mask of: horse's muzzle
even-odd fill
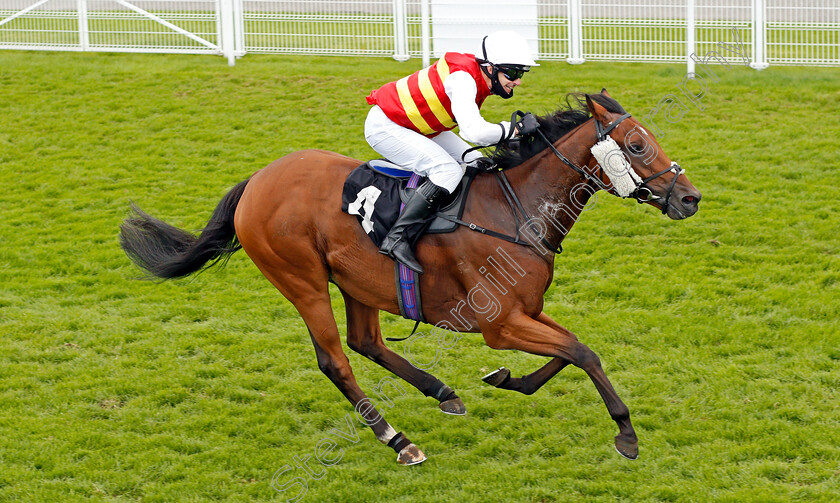
[[[699,210],[699,203],[702,197],[700,192],[693,188],[688,189],[680,188],[676,188],[669,201],[666,213],[671,219],[678,220],[684,219],[693,216]]]

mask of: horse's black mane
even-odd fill
[[[566,97],[565,106],[551,114],[544,116],[538,117],[540,129],[549,141],[553,143],[590,118],[585,99],[586,93],[569,93]],[[494,158],[499,168],[506,169],[517,166],[547,148],[546,144],[537,134],[523,136],[516,147],[502,146]],[[622,106],[615,100],[603,94],[589,94],[590,98],[610,112],[622,114],[626,113]]]

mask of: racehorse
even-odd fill
[[[617,195],[618,189],[593,154],[597,142],[616,141],[635,186],[621,195],[652,205],[675,220],[695,215],[701,195],[685,176],[684,171],[664,154],[657,141],[604,90],[599,94],[577,95],[557,112],[538,118],[538,131],[522,137],[517,148],[505,147],[494,157],[516,199],[514,205],[494,176],[483,173],[475,177],[462,218],[482,228],[531,236],[531,241],[497,239],[461,226],[453,233],[422,236],[415,252],[426,271],[419,281],[423,295],[422,315],[429,324],[461,332],[479,332],[492,349],[514,349],[551,358],[543,368],[517,379],[504,367],[483,378],[496,387],[532,394],[568,364],[582,368],[594,383],[619,431],[614,443],[619,454],[634,460],[638,455],[638,440],[627,409],[602,369],[598,356],[572,333],[543,312],[544,295],[553,280],[555,253],[593,193],[601,189]],[[361,162],[329,151],[305,150],[283,156],[237,185],[221,200],[203,231],[197,237],[137,210],[121,227],[121,246],[136,264],[154,276],[167,279],[186,276],[225,260],[241,247],[270,282],[294,305],[308,328],[320,368],[370,425],[377,439],[396,450],[399,464],[416,464],[427,459],[422,451],[381,417],[357,383],[342,346],[327,287],[330,282],[339,287],[346,305],[347,345],[440,402],[439,409],[450,414],[465,414],[464,403],[450,387],[384,345],[378,318],[380,310],[400,315],[392,260],[380,254],[354,217],[341,211],[342,183]],[[503,255],[508,266],[491,275],[485,265],[489,257]],[[502,295],[491,295],[489,287],[478,293],[476,285],[487,285],[488,279]],[[488,308],[490,296],[495,297],[492,313]]]

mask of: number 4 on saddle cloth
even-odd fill
[[[425,178],[385,160],[372,160],[353,170],[345,182],[342,195],[342,211],[356,216],[365,233],[369,236],[375,245],[379,247],[390,229],[396,221],[407,200]],[[458,221],[462,215],[470,185],[477,172],[473,166],[467,166],[466,173],[458,187],[441,205],[436,215],[427,222],[406,230],[406,235],[413,247],[422,234],[446,233],[454,231],[459,225]],[[395,261],[397,289],[401,312],[405,318],[423,321],[419,289],[419,275]]]
[[[425,178],[385,160],[373,160],[363,164],[350,173],[344,185],[342,199],[342,209],[345,213],[356,215],[362,227],[378,248],[390,229],[396,221],[406,201]],[[414,229],[407,235],[413,244],[424,233],[446,233],[454,231],[459,224],[448,220],[444,217],[460,218],[463,211],[469,186],[475,176],[476,170],[469,166],[465,175],[456,190],[441,204],[436,217]]]

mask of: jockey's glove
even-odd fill
[[[539,123],[536,117],[531,113],[526,113],[519,122],[516,123],[518,134],[522,136],[534,133],[539,127]]]
[[[498,170],[496,163],[492,158],[485,157],[481,157],[476,159],[471,162],[479,172],[490,172]]]

